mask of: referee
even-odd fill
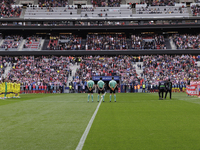
[[[159,90],[159,100],[163,100],[163,95],[166,89],[166,85],[165,81],[160,81],[159,84],[158,88]],[[162,93],[162,98],[161,96]]]
[[[93,103],[93,94],[94,82],[91,77],[90,79],[87,83],[88,93],[88,101],[89,103],[90,96],[91,94],[92,101]]]
[[[172,82],[170,80],[170,78],[166,83],[166,89],[165,100],[167,96],[168,91],[170,95],[170,99],[171,99],[172,87]]]
[[[109,81],[110,95],[110,101],[111,103],[112,93],[114,94],[114,100],[116,103],[116,97],[115,90],[117,86],[117,82],[113,79],[115,78],[113,76],[111,81]]]
[[[104,103],[104,97],[105,89],[104,91],[105,85],[105,84],[103,80],[102,81],[102,77],[99,78],[101,79],[97,82],[98,94],[98,101],[96,102],[99,102],[100,93],[102,93],[103,101]]]

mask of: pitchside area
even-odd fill
[[[140,150],[145,149],[159,149],[163,149],[167,150],[172,149],[188,150],[189,149],[200,149],[200,99],[196,97],[189,97],[184,93],[173,93],[173,99],[159,100],[157,93],[117,94],[117,102],[109,102],[109,94],[107,93],[105,97],[106,102],[102,102],[92,125],[82,150],[125,150],[136,149]],[[97,95],[94,95],[95,102],[91,102],[87,103],[87,94],[27,94],[25,95],[21,95],[21,99],[12,99],[0,100],[0,150],[58,150],[75,150],[90,120],[98,105],[97,100]]]

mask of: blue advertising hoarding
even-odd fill
[[[104,81],[108,81],[112,80],[112,76],[93,76],[93,78],[92,76],[93,81],[99,81],[100,79],[100,77],[102,77],[103,82]],[[114,76],[114,80],[119,81],[119,76]]]

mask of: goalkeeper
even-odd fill
[[[93,94],[94,82],[91,77],[90,79],[87,83],[88,93],[88,103],[91,95],[92,101],[93,103]]]
[[[113,76],[111,81],[109,81],[110,93],[110,101],[111,103],[112,93],[114,94],[114,100],[116,103],[116,96],[115,91],[117,86],[117,82],[113,79],[115,78]]]

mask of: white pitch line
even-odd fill
[[[88,124],[81,138],[77,147],[76,146],[76,150],[82,150],[83,147],[86,139],[91,127],[97,113],[101,104],[103,98],[102,97],[95,111]],[[104,95],[105,97],[106,92]]]

